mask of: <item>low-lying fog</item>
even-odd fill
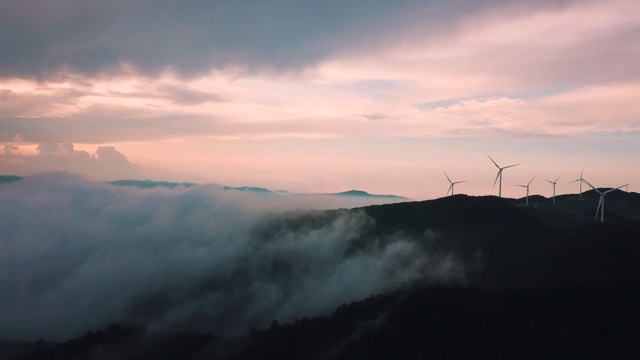
[[[376,224],[360,210],[336,212],[321,222],[300,223],[296,226],[285,226],[287,220],[301,216],[299,211],[284,211],[307,206],[299,200],[288,202],[287,197],[271,200],[249,193],[226,191],[217,186],[204,186],[144,189],[89,183],[77,177],[63,174],[46,174],[0,185],[0,339],[65,340],[116,322],[158,329],[205,331],[220,335],[246,334],[250,327],[264,328],[274,320],[282,322],[331,313],[338,305],[420,281],[445,282],[463,280],[464,269],[454,256],[430,253],[415,240],[396,235],[384,239],[362,239]],[[331,207],[328,202],[321,207]]]

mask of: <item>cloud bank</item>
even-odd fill
[[[131,163],[126,157],[112,146],[99,146],[93,155],[86,151],[75,149],[74,143],[66,142],[57,143],[40,143],[36,149],[37,153],[32,155],[21,154],[18,146],[5,144],[4,153],[0,153],[0,173],[11,174],[28,175],[52,171],[65,172],[79,174],[93,180],[112,180],[137,177],[141,175],[143,168],[139,165]]]
[[[358,211],[308,212],[270,212],[253,206],[257,199],[207,186],[146,189],[87,183],[76,177],[59,174],[45,174],[0,186],[0,202],[11,205],[0,208],[0,338],[63,340],[114,322],[145,326],[157,330],[163,329],[209,331],[220,335],[243,334],[251,327],[266,327],[272,320],[285,321],[328,313],[340,304],[421,281],[435,283],[464,281],[464,269],[453,255],[428,252],[417,240],[396,236],[378,238],[368,234],[375,225],[372,219]]]

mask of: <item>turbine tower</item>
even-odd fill
[[[571,182],[580,182],[580,189],[579,198],[582,198],[582,183],[585,181],[583,177],[583,170],[585,169],[582,169],[580,176],[581,177]]]
[[[518,185],[516,186],[525,187],[526,189],[526,206],[528,206],[528,201],[530,193],[529,188],[529,187],[531,183],[535,177],[535,176],[526,184],[528,185]]]
[[[444,173],[446,177],[450,183],[450,186],[447,192],[447,194],[448,196],[450,191],[452,196],[453,194],[454,196],[454,185],[460,183],[466,182],[466,180],[464,181],[458,181],[454,182],[450,179],[446,173],[445,171]]]
[[[590,186],[593,190],[597,192],[600,196],[594,220],[597,221],[598,215],[599,212],[600,214],[600,222],[604,222],[604,203],[606,194],[607,194],[613,191],[621,188],[628,185],[629,184],[622,185],[618,187],[607,190],[603,192],[596,188],[587,181],[583,179],[584,182]]]
[[[558,180],[562,175],[560,175],[555,181],[551,181],[546,179],[545,180],[553,185],[553,204],[555,204],[555,196],[556,190],[555,192],[556,186],[556,184]]]
[[[499,197],[501,197],[502,174],[503,170],[512,167],[516,166],[521,164],[516,164],[503,167],[501,167],[488,155],[487,155],[497,168],[499,169],[495,180],[493,186],[495,189],[495,185],[499,178],[500,181],[499,184]]]

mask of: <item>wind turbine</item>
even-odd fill
[[[585,181],[583,177],[583,170],[585,169],[582,169],[580,176],[581,177],[571,182],[575,182],[579,181],[580,183],[580,189],[579,198],[582,198],[582,183]]]
[[[595,191],[600,194],[598,205],[595,216],[595,220],[597,221],[598,215],[599,212],[600,214],[600,219],[602,223],[604,220],[604,202],[606,194],[607,194],[613,191],[621,188],[628,185],[629,184],[622,185],[618,187],[610,189],[606,191],[602,192],[598,189],[596,188],[587,181],[583,179],[583,181],[587,184]]]
[[[526,184],[528,185],[518,185],[516,186],[525,187],[526,189],[526,204],[528,207],[528,199],[530,194],[529,187],[531,183],[535,177],[535,176]]]
[[[458,181],[454,182],[450,179],[446,173],[445,171],[444,173],[450,183],[450,186],[447,192],[447,196],[451,191],[451,195],[454,195],[454,185],[460,183],[466,182],[466,180],[464,181]]]
[[[503,170],[508,168],[516,166],[521,164],[516,164],[503,167],[501,167],[488,155],[487,155],[494,164],[499,170],[497,174],[496,178],[493,185],[493,188],[495,188],[495,185],[498,180],[499,179],[500,179],[499,188],[499,197],[501,197],[501,196],[502,174]]]
[[[545,180],[550,183],[553,184],[553,204],[555,204],[555,194],[556,184],[558,180],[562,175],[560,175],[555,181],[551,181],[546,179]]]

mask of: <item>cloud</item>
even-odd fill
[[[152,329],[174,329],[210,331],[223,335],[246,333],[251,326],[266,327],[272,320],[291,321],[301,317],[326,314],[340,304],[420,281],[435,283],[463,281],[465,271],[455,256],[430,252],[416,241],[399,235],[380,238],[370,233],[375,225],[372,219],[358,211],[267,213],[252,206],[258,199],[243,193],[225,192],[219,188],[202,186],[170,189],[141,189],[88,183],[69,175],[47,174],[0,186],[0,202],[13,205],[0,210],[0,338],[62,340],[116,322],[146,326]]]
[[[0,50],[5,55],[0,74],[28,76],[42,75],[68,68],[84,73],[118,71],[121,63],[128,63],[144,73],[158,73],[169,66],[185,74],[208,72],[213,67],[222,67],[236,63],[246,67],[263,66],[275,68],[303,64],[331,51],[331,47],[321,45],[328,36],[348,28],[354,15],[364,18],[369,14],[380,16],[380,11],[389,8],[379,1],[362,7],[346,2],[328,6],[306,2],[296,3],[280,1],[228,3],[224,2],[202,3],[190,1],[178,7],[167,1],[160,2],[141,1],[134,4],[124,1],[115,1],[107,3],[66,0],[55,4],[35,5],[16,1],[9,1],[3,12],[0,31],[3,35]]]
[[[17,57],[21,51],[40,51],[42,42],[52,49],[35,66],[46,66],[48,70],[28,69],[32,57],[19,59],[21,71],[0,80],[0,141],[8,141],[18,132],[37,142],[99,143],[204,137],[237,138],[399,136],[438,136],[455,134],[548,133],[594,130],[593,113],[605,111],[607,118],[616,118],[621,109],[636,105],[639,64],[633,50],[638,38],[636,1],[588,2],[552,1],[531,3],[518,1],[466,2],[371,2],[365,7],[350,1],[319,5],[283,2],[189,4],[180,10],[139,1],[134,5],[122,2],[104,4],[66,0],[71,11],[59,11],[58,4],[36,9],[25,3],[16,3],[4,16],[15,13],[11,19],[29,18],[33,21],[6,20],[34,31],[9,29],[2,38],[7,44],[26,34],[45,37],[39,41],[25,42],[16,52],[3,52]],[[620,94],[614,106],[601,102],[595,112],[590,102],[567,101],[562,112],[575,113],[590,108],[583,125],[554,127],[547,125],[558,119],[556,110],[544,103],[582,95],[590,86]],[[481,113],[472,117],[490,119],[497,130],[465,127],[470,115],[477,107]],[[424,110],[424,106],[464,103],[465,109],[451,107],[445,116]],[[260,63],[256,68],[282,67],[282,71],[243,70],[246,61]],[[78,50],[86,46],[114,55],[93,59],[93,53]],[[100,10],[105,14],[98,21],[78,20]],[[616,122],[598,126],[619,130],[630,126]],[[59,46],[77,50],[63,56],[52,50]],[[45,42],[46,36],[60,37],[59,42]],[[188,65],[189,61],[203,62],[197,66]],[[325,50],[314,53],[314,46]],[[473,101],[486,104],[471,106]]]
[[[59,171],[79,174],[93,180],[111,180],[127,178],[137,178],[141,173],[142,167],[131,162],[113,146],[99,146],[94,155],[82,150],[76,150],[74,144],[69,142],[60,143],[42,143],[37,146],[37,153],[33,155],[24,155],[19,152],[19,147],[14,145],[5,145],[4,154],[0,154],[0,172],[7,174],[28,175],[53,171]]]
[[[208,92],[191,89],[187,89],[180,87],[174,86],[163,88],[164,93],[173,101],[179,104],[186,105],[191,105],[209,102],[216,102],[223,101],[219,95]]]
[[[460,18],[487,8],[503,6],[520,1],[489,1],[480,3],[466,0],[451,1],[446,3],[405,0],[392,2],[373,0],[366,3],[343,1],[320,3],[309,1],[294,2],[282,0],[204,3],[189,1],[178,7],[171,1],[137,1],[133,3],[121,0],[107,2],[66,0],[50,4],[34,4],[11,0],[5,0],[0,20],[0,51],[3,55],[0,76],[46,77],[57,72],[69,70],[85,74],[116,73],[126,64],[145,74],[157,74],[169,68],[188,76],[230,67],[266,72],[297,71],[337,54],[353,53],[398,41],[411,41],[416,27],[429,30],[429,40],[447,32]],[[539,1],[538,6],[559,1]]]

